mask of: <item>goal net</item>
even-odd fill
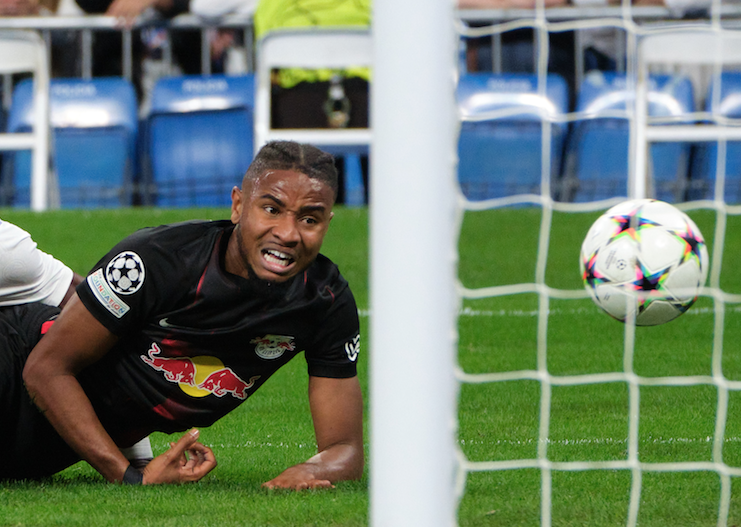
[[[737,350],[741,327],[741,285],[736,268],[741,229],[741,135],[741,82],[735,82],[741,63],[721,40],[734,37],[740,14],[717,2],[683,14],[661,7],[543,8],[540,1],[535,11],[460,11],[457,27],[461,41],[458,101],[461,122],[459,153],[458,293],[461,299],[456,376],[459,383],[456,492],[460,525],[731,525],[741,521],[738,478],[741,474],[741,358]],[[709,279],[695,305],[678,319],[657,327],[636,327],[633,320],[622,325],[597,309],[582,286],[578,263],[580,245],[591,223],[606,209],[630,197],[655,197],[674,204],[698,222],[711,250]],[[662,52],[640,48],[647,38],[687,30],[679,42],[690,42],[682,60],[693,54],[694,33],[708,34],[718,46],[685,64],[665,62]],[[636,97],[642,82],[648,98]]]

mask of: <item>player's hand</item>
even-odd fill
[[[196,428],[187,433],[175,443],[171,443],[171,448],[161,455],[154,458],[143,471],[143,484],[181,483],[198,481],[211,471],[217,464],[212,450],[197,441],[199,432]]]
[[[334,488],[334,485],[328,480],[315,478],[311,470],[304,465],[297,465],[287,469],[277,477],[263,484],[263,487],[269,489],[287,489],[298,490],[328,488]]]
[[[110,5],[105,14],[109,16],[116,17],[120,26],[131,28],[134,24],[139,16],[148,8],[155,4],[155,0],[114,0]]]

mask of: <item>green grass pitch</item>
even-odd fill
[[[196,485],[131,488],[105,484],[86,464],[79,464],[46,481],[0,484],[0,526],[362,526],[368,524],[368,479],[338,484],[335,490],[296,493],[264,491],[259,484],[314,453],[313,431],[306,398],[305,362],[297,358],[235,412],[202,433],[202,440],[214,448],[220,466]],[[458,440],[465,455],[474,462],[536,457],[537,452],[540,387],[534,380],[461,386]],[[228,210],[121,209],[84,212],[64,211],[40,214],[11,210],[0,211],[0,218],[14,222],[31,232],[40,246],[83,274],[120,238],[140,227],[187,219],[228,217]],[[556,461],[625,460],[628,428],[628,389],[622,383],[553,388],[549,458]],[[533,208],[467,213],[461,236],[459,274],[464,286],[476,287],[534,281],[540,211]],[[534,294],[463,302],[458,363],[468,373],[532,369],[536,367],[537,299]],[[641,461],[711,461],[717,396],[714,387],[642,387],[640,404],[639,447]],[[612,372],[622,370],[623,328],[587,300],[551,300],[548,324],[548,369],[554,375]],[[713,303],[703,297],[687,314],[661,327],[637,329],[635,372],[647,376],[710,374],[714,326]],[[540,472],[532,469],[469,473],[458,519],[461,526],[539,525],[540,519]],[[626,523],[631,479],[628,471],[553,472],[553,526],[618,526]],[[639,524],[654,526],[716,526],[720,487],[718,476],[712,472],[644,474]],[[368,262],[367,209],[338,208],[322,252],[337,262],[356,294],[365,344],[360,364],[362,385],[367,396],[368,358]],[[579,289],[578,252],[583,236],[598,214],[556,214],[554,218],[548,254],[547,284],[555,288]],[[723,369],[728,379],[741,380],[741,356],[738,349],[741,308],[726,305]],[[741,219],[729,217],[721,286],[729,293],[741,293],[741,281],[735,261],[741,247]],[[723,460],[733,467],[741,466],[741,394],[731,393]],[[716,215],[710,211],[691,212],[712,247]],[[739,484],[734,480],[729,525],[741,522]],[[155,433],[151,439],[156,453],[164,450],[171,437]]]

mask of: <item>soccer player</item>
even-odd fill
[[[353,295],[335,265],[319,252],[330,222],[338,184],[332,156],[310,146],[278,141],[262,148],[246,173],[241,189],[233,188],[231,220],[190,222],[144,229],[123,240],[99,261],[54,322],[58,310],[35,303],[0,309],[0,382],[0,401],[16,398],[16,405],[2,403],[0,422],[11,423],[0,437],[0,477],[35,477],[52,474],[83,458],[110,481],[147,484],[197,481],[216,466],[215,453],[198,441],[198,427],[208,426],[243,402],[279,368],[303,350],[309,371],[309,399],[319,453],[263,484],[269,488],[314,488],[331,486],[334,481],[361,477],[363,465],[362,398],[356,372],[360,327]],[[177,443],[138,472],[121,453],[118,447],[131,445],[155,430],[171,433],[190,429]],[[27,393],[19,381],[21,369]],[[10,339],[13,331],[23,338]]]
[[[60,261],[39,249],[28,232],[9,222],[0,220],[0,306],[9,306],[34,302],[40,302],[47,305],[63,307],[72,296],[76,287],[85,279]],[[146,437],[133,446],[122,449],[123,454],[137,467],[142,468],[153,458],[149,437]]]

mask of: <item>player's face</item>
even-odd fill
[[[231,219],[237,226],[229,242],[226,265],[227,271],[249,278],[249,268],[261,279],[279,282],[287,280],[306,269],[318,254],[332,217],[333,192],[326,183],[291,170],[271,170],[252,181],[246,183],[242,190],[234,188],[232,192],[232,210]]]

